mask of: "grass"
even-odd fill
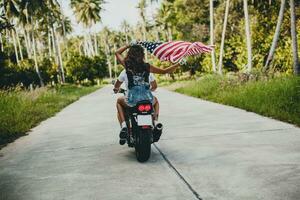
[[[32,91],[28,91],[20,90],[16,89],[8,91],[0,91],[0,146],[13,141],[17,138],[21,136],[26,134],[31,128],[35,126],[42,121],[52,116],[66,106],[75,101],[79,99],[80,97],[92,92],[100,87],[80,87],[72,85],[66,85],[53,88],[42,88],[36,89]]]
[[[196,81],[190,81],[175,89],[177,92],[196,97],[215,102],[240,108],[245,110],[254,112],[256,113],[300,126],[300,77],[290,76],[273,78],[271,79],[262,78],[259,80],[255,80],[245,81],[235,76],[227,77],[223,77],[215,75],[208,75]]]

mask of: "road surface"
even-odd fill
[[[291,125],[238,109],[205,101],[160,89],[156,94],[161,102],[161,120],[165,126],[164,134],[158,144],[152,148],[152,155],[148,163],[138,163],[135,158],[134,150],[118,144],[118,134],[119,128],[115,115],[115,102],[116,96],[112,94],[110,85],[83,98],[67,107],[55,116],[43,122],[28,135],[17,140],[0,151],[0,200],[56,200],[60,199],[81,200],[193,200],[201,199],[208,200],[256,200],[260,199],[271,200],[300,200],[300,129]]]

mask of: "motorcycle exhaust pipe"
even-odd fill
[[[162,133],[163,125],[160,123],[156,124],[156,125],[154,129],[153,134],[154,138],[153,136],[153,142],[157,142],[159,140]]]
[[[157,123],[159,124],[156,124],[155,129],[158,129],[156,130],[161,131],[163,129],[163,125],[161,123]]]

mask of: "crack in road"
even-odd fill
[[[166,156],[157,146],[156,144],[153,144],[156,149],[160,154],[165,161],[168,165],[176,174],[184,183],[193,194],[196,198],[198,200],[203,200],[197,192],[192,186],[183,176],[175,167]]]

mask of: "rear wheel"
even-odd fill
[[[144,162],[148,160],[151,154],[151,137],[152,131],[150,130],[140,130],[139,134],[137,135],[135,147],[136,155],[137,160],[140,162]]]

